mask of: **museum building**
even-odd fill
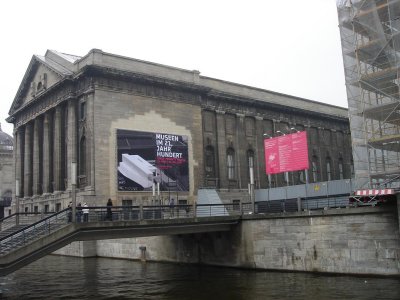
[[[12,199],[12,192],[14,185],[14,169],[13,146],[13,140],[11,136],[6,133],[2,131],[0,123],[0,220],[4,217],[5,213],[4,210],[10,206]]]
[[[104,52],[98,49],[93,49],[83,57],[48,50],[44,56],[33,55],[11,107],[7,121],[14,124],[15,193],[24,211],[57,211],[66,207],[70,201],[75,167],[77,202],[85,202],[89,205],[105,205],[108,198],[113,199],[115,205],[128,205],[158,203],[174,195],[183,203],[196,201],[198,188],[215,188],[226,193],[247,191],[250,180],[250,170],[254,170],[255,189],[350,178],[353,172],[348,115],[347,109],[270,91],[202,76],[199,71],[181,69]],[[263,139],[299,131],[307,131],[309,170],[266,175]]]

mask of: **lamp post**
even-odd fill
[[[73,161],[72,163],[71,161],[71,182],[72,192],[71,190],[72,198],[72,221],[73,223],[76,222],[76,187],[77,179],[76,181],[77,175],[77,163]]]
[[[16,215],[16,225],[19,225],[19,204],[20,190],[19,181],[20,180],[16,179],[16,189],[15,191],[16,205],[15,211]]]

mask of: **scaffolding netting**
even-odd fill
[[[352,142],[355,177],[355,185],[357,189],[380,188],[387,187],[400,188],[400,127],[400,105],[399,84],[400,46],[400,0],[338,0],[337,5],[347,91]]]

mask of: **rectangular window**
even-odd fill
[[[235,117],[232,115],[227,115],[226,118],[226,133],[232,135],[234,134],[235,130]]]
[[[81,102],[80,105],[80,120],[85,120],[86,116],[86,102]]]
[[[250,118],[246,118],[245,125],[246,132],[246,136],[252,137],[253,136],[254,136],[255,127],[254,124],[254,119]]]
[[[215,128],[214,121],[214,116],[212,112],[205,112],[204,115],[204,130],[207,132],[213,132],[214,128]]]

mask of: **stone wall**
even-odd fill
[[[241,244],[243,249],[251,249],[250,263],[254,264],[254,268],[269,269],[326,272],[343,273],[370,274],[380,274],[384,275],[395,274],[400,275],[400,240],[397,219],[395,212],[389,211],[369,214],[370,210],[365,213],[352,214],[352,209],[347,209],[346,213],[342,215],[327,210],[325,215],[295,217],[291,218],[275,218],[244,221],[240,232],[244,238]]]
[[[141,238],[101,241],[96,242],[96,255],[104,257],[131,259],[145,259],[151,261],[161,261],[185,263],[199,263],[211,265],[260,269],[355,274],[400,275],[400,240],[398,219],[395,206],[382,208],[355,208],[286,214],[245,216],[242,222],[230,232]],[[143,247],[147,249],[142,253]]]

